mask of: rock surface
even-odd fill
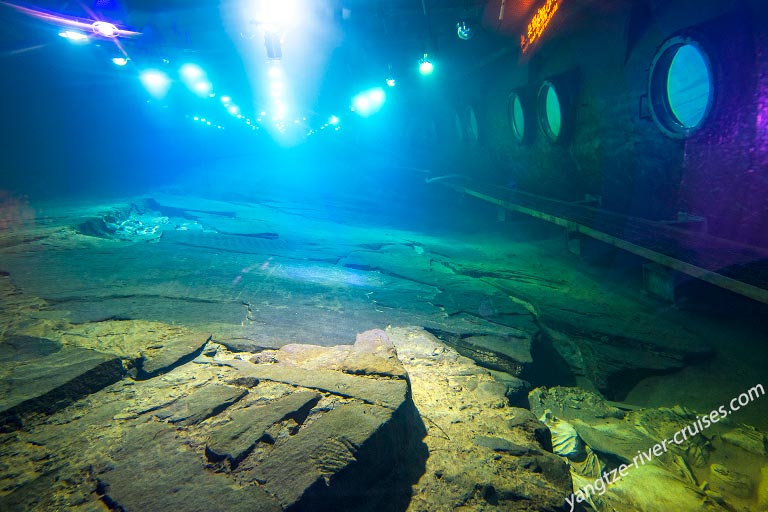
[[[526,410],[510,406],[505,394],[506,386],[497,382],[489,371],[443,344],[429,332],[414,328],[389,328],[388,332],[407,371],[412,384],[414,403],[426,420],[427,434],[426,441],[431,456],[426,460],[426,471],[414,486],[414,496],[407,510],[467,510],[551,511],[560,510],[571,484],[567,466],[550,451],[548,430]]]
[[[229,353],[206,352],[195,360],[146,380],[124,380],[90,396],[88,405],[81,414],[71,408],[53,414],[47,422],[0,445],[0,454],[18,468],[40,468],[64,464],[57,492],[40,497],[32,492],[45,486],[46,472],[36,472],[17,484],[0,501],[2,510],[41,510],[62,508],[62,501],[94,504],[88,494],[96,491],[105,505],[119,510],[210,510],[212,506],[226,510],[403,510],[410,499],[412,483],[423,470],[427,452],[421,441],[425,430],[411,399],[408,378],[385,331],[372,331],[359,335],[355,345],[274,351],[275,356],[257,364],[233,358]],[[28,453],[23,447],[33,443],[41,453]],[[330,357],[343,351],[349,357],[339,362]],[[278,361],[285,354],[289,362]]]
[[[68,406],[76,401],[121,379],[125,373],[120,359],[110,355],[76,347],[63,347],[58,343],[46,339],[21,336],[16,336],[0,345],[5,358],[0,364],[0,432],[20,428],[33,414],[49,414]]]
[[[702,414],[681,408],[637,409],[625,412],[607,403],[595,394],[576,388],[536,388],[529,395],[532,413],[546,417],[554,435],[554,424],[559,423],[572,429],[584,449],[568,454],[575,493],[581,489],[593,508],[599,512],[626,509],[642,511],[745,511],[758,510],[760,497],[755,491],[761,480],[760,467],[764,458],[764,449],[760,443],[751,442],[755,437],[751,430],[726,419],[702,431],[695,424]],[[591,491],[602,473],[616,470],[622,463],[628,466],[626,474],[602,490]],[[688,435],[680,445],[671,442],[677,432],[692,426],[695,436]],[[754,451],[745,450],[737,445],[751,446]],[[668,450],[662,449],[663,442]]]

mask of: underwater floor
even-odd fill
[[[599,510],[768,510],[768,399],[757,397],[726,418],[637,465],[633,458],[762,382],[768,349],[760,321],[682,310],[643,295],[636,273],[603,272],[600,266],[568,253],[561,232],[521,217],[425,232],[404,230],[370,204],[335,198],[332,206],[270,197],[233,202],[161,192],[113,202],[20,204],[3,214],[10,225],[0,232],[0,391],[0,510],[262,510],[554,510],[584,507]],[[626,463],[628,473],[600,492],[595,480]],[[571,494],[592,484],[592,493]]]

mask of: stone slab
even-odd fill
[[[201,353],[206,344],[211,338],[211,334],[205,335],[196,334],[177,338],[159,343],[157,348],[143,352],[141,358],[136,362],[136,366],[131,373],[138,380],[145,380],[165,373],[182,364],[191,361]]]
[[[0,430],[11,430],[22,426],[27,416],[35,413],[50,414],[70,405],[76,401],[121,379],[125,373],[121,360],[115,356],[77,347],[64,347],[57,351],[36,359],[31,359],[17,363],[3,363],[0,367],[3,377],[0,383]]]
[[[171,423],[183,426],[193,425],[219,413],[241,399],[248,394],[247,390],[219,384],[209,384],[194,391],[189,395],[172,403],[166,407],[156,412],[155,416]]]
[[[206,455],[209,461],[217,462],[227,459],[233,469],[252,450],[254,446],[265,434],[266,429],[278,422],[291,417],[299,424],[303,423],[310,409],[315,406],[321,397],[319,393],[300,391],[271,402],[262,406],[253,406],[233,411],[229,417],[229,422],[212,427],[209,439],[206,445]]]
[[[103,501],[112,508],[130,512],[161,511],[208,512],[213,509],[231,512],[279,512],[283,509],[274,498],[258,486],[239,487],[229,477],[206,470],[201,456],[176,439],[174,429],[162,424],[148,423],[138,425],[126,433],[121,444],[112,451],[107,466],[97,474]]]
[[[371,404],[375,404],[390,408],[398,408],[408,395],[408,388],[407,381],[400,379],[375,379],[362,376],[354,376],[331,370],[308,370],[297,367],[287,367],[270,364],[255,364],[243,361],[234,360],[225,363],[239,371],[241,375],[254,377],[260,380],[274,381],[321,391],[348,398],[355,398]]]

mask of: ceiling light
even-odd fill
[[[126,66],[129,60],[129,59],[125,57],[116,57],[111,59],[112,63],[120,67]]]
[[[424,76],[432,74],[434,70],[434,66],[430,59],[429,60],[428,54],[425,53],[423,57],[419,61],[419,72]]]
[[[74,42],[84,42],[88,40],[88,36],[86,34],[76,31],[66,30],[59,33],[59,36]]]
[[[461,21],[456,25],[457,29],[457,35],[461,40],[467,40],[471,38],[474,34],[472,27],[465,21]]]
[[[195,64],[184,64],[180,69],[180,73],[183,78],[189,80],[195,81],[204,78],[205,74],[201,67]]]
[[[282,75],[282,69],[277,65],[273,65],[275,66],[270,67],[268,71],[268,76],[271,78],[280,78]]]
[[[363,117],[367,117],[379,111],[382,107],[386,99],[386,95],[383,89],[379,87],[360,93],[353,98],[351,110],[355,111],[359,115]]]
[[[113,24],[108,22],[102,21],[95,21],[91,26],[94,33],[106,37],[113,38],[119,36],[119,29]]]
[[[195,83],[193,89],[199,94],[203,96],[210,95],[213,86],[210,82],[204,81]]]
[[[396,85],[396,79],[391,77],[386,79],[386,83],[388,87],[395,87]]]
[[[166,74],[158,70],[151,69],[143,71],[140,75],[141,82],[151,95],[159,99],[165,96],[172,83]]]

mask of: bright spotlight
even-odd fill
[[[233,115],[237,115],[239,112],[239,108],[235,105],[230,105],[228,108],[229,113]]]
[[[224,95],[226,96],[221,96],[220,99],[222,103],[224,106],[228,106],[231,102],[231,98],[232,97]]]
[[[180,69],[180,74],[185,80],[196,81],[200,80],[204,78],[205,74],[201,67],[195,64],[184,64]]]
[[[431,74],[434,70],[434,66],[426,53],[419,62],[419,71],[422,75],[426,76]]]
[[[290,25],[296,22],[297,14],[297,9],[296,2],[292,0],[261,0],[258,17],[258,21],[267,32],[278,32],[284,30]]]
[[[361,93],[354,97],[352,103],[352,109],[359,115],[363,117],[367,117],[379,111],[382,107],[386,99],[386,96],[382,88],[378,87]]]
[[[140,75],[140,80],[149,93],[155,98],[160,99],[166,95],[170,87],[171,82],[168,76],[164,73],[158,70],[151,69],[143,71]]]
[[[396,85],[396,79],[391,77],[386,79],[386,83],[388,87],[395,87]]]
[[[128,64],[129,59],[125,57],[116,57],[111,59],[112,62],[117,66],[122,67]]]
[[[95,21],[92,25],[93,32],[104,37],[113,38],[119,36],[119,31],[117,27],[113,24],[105,21]]]
[[[194,91],[202,96],[210,95],[212,88],[212,84],[207,81],[202,81],[194,84]]]
[[[370,99],[373,104],[377,104],[382,105],[385,100],[385,94],[382,88],[377,88],[372,90],[368,94]]]
[[[456,25],[457,29],[457,35],[461,40],[467,40],[471,38],[474,34],[472,27],[465,21],[461,21]]]
[[[338,125],[340,121],[338,117],[334,115],[332,115],[329,119],[328,124],[333,125]]]
[[[274,79],[282,77],[282,69],[279,67],[275,65],[276,66],[271,66],[268,71],[268,75],[269,77]]]
[[[59,33],[59,37],[60,36],[73,42],[84,42],[88,40],[88,36],[81,32],[69,30],[66,30]]]

